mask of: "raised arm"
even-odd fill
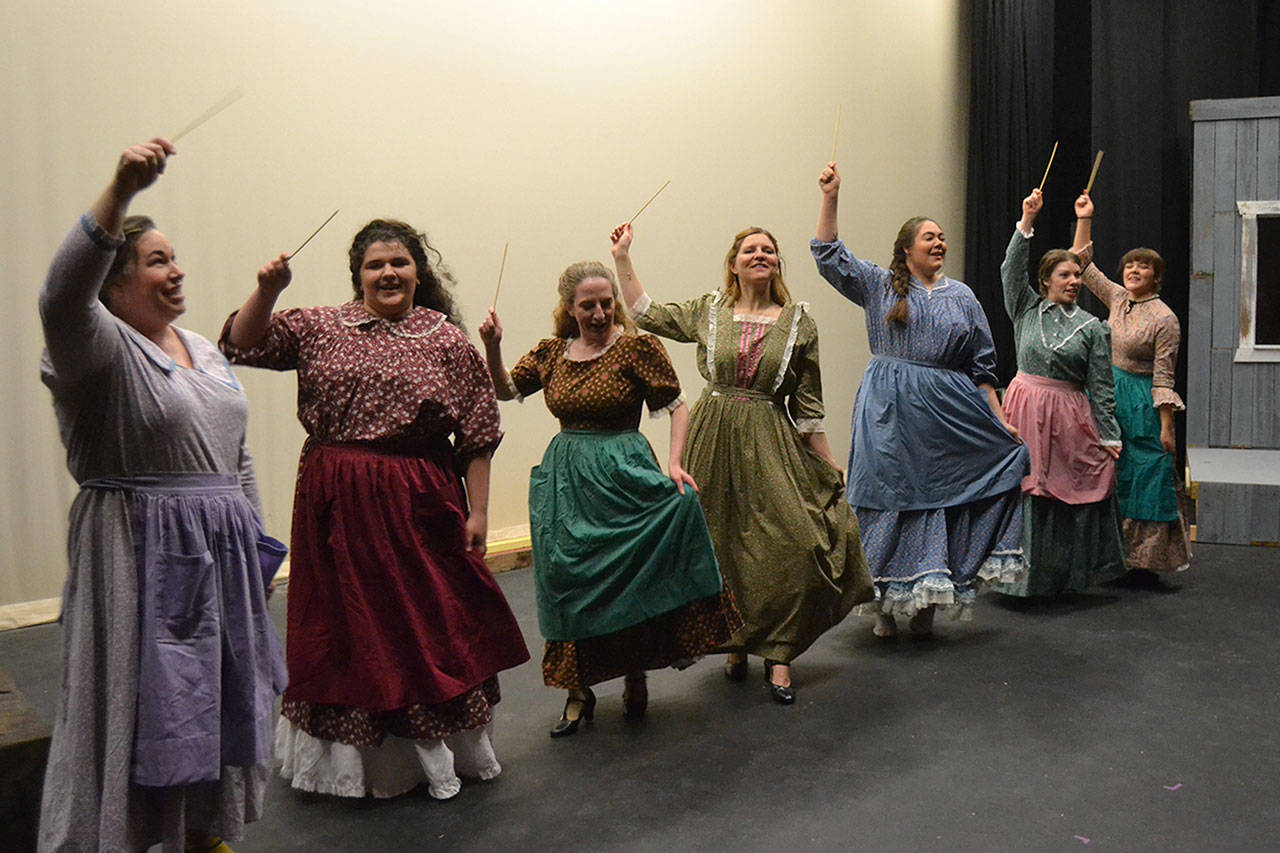
[[[622,223],[611,232],[611,251],[623,300],[628,311],[646,296],[644,289],[638,280],[629,253],[634,234],[630,223]]]
[[[1103,274],[1092,261],[1091,222],[1094,210],[1094,204],[1087,193],[1083,193],[1077,199],[1074,206],[1077,220],[1072,252],[1081,256],[1086,268],[1082,272],[1083,282],[1095,296],[1111,309],[1114,304],[1127,298],[1128,294],[1124,287],[1112,281]]]
[[[1091,243],[1091,223],[1094,207],[1093,203],[1088,193],[1084,192],[1077,199],[1074,204],[1074,209],[1076,217],[1076,224],[1071,252],[1078,255]]]
[[[828,163],[821,173],[818,181],[822,194],[815,238],[822,242],[834,242],[838,237],[838,200],[841,178],[834,161]]]
[[[478,331],[485,346],[485,358],[498,400],[505,401],[515,399],[514,383],[504,365],[501,350],[503,330],[495,309],[491,307],[486,318],[481,324]]]
[[[1030,288],[1029,260],[1029,241],[1033,234],[1034,222],[1043,205],[1043,199],[1039,189],[1033,189],[1031,194],[1022,201],[1022,215],[1011,238],[1000,270],[1005,309],[1011,320],[1037,302],[1036,293]]]
[[[843,243],[839,242],[837,217],[840,176],[833,161],[827,165],[820,174],[818,183],[822,194],[817,227],[810,248],[821,276],[845,297],[856,304],[869,308],[879,299],[879,292],[888,280],[888,273],[872,263],[856,259]]]
[[[261,344],[268,332],[274,306],[280,294],[290,283],[292,274],[288,265],[289,257],[286,253],[281,255],[259,269],[257,276],[257,286],[233,319],[227,337],[231,345],[240,349],[252,349]]]

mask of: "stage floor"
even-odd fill
[[[351,801],[295,792],[276,777],[261,821],[249,826],[236,851],[514,850],[916,850],[1261,850],[1280,844],[1273,799],[1280,776],[1280,652],[1273,617],[1280,600],[1280,550],[1199,544],[1190,571],[1155,586],[1112,585],[1047,604],[1011,605],[992,593],[981,595],[971,623],[938,622],[933,640],[876,640],[869,619],[853,616],[824,636],[793,668],[798,704],[786,708],[769,702],[758,658],[746,683],[729,683],[721,674],[722,657],[708,658],[685,672],[651,672],[649,716],[638,724],[621,719],[621,680],[597,686],[596,718],[575,736],[553,742],[546,733],[561,711],[564,693],[542,687],[531,569],[499,575],[535,660],[503,676],[495,743],[505,772],[495,781],[470,783],[450,802],[432,801],[424,788],[390,801]],[[0,661],[38,712],[51,720],[60,682],[58,626],[52,625],[0,633]],[[281,627],[286,593],[275,596],[272,611]]]

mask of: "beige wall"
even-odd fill
[[[861,313],[819,280],[807,251],[818,201],[815,177],[830,153],[836,104],[844,106],[839,149],[845,180],[842,234],[855,251],[883,263],[899,223],[924,211],[961,236],[967,101],[966,4],[949,0],[792,2],[681,0],[451,3],[252,0],[150,4],[58,0],[52,4],[5,3],[0,19],[3,54],[3,205],[5,370],[0,381],[0,605],[57,596],[64,574],[65,513],[75,492],[36,367],[41,344],[34,299],[53,248],[108,178],[119,150],[142,137],[173,133],[234,86],[243,85],[246,97],[182,142],[167,174],[134,205],[159,219],[187,273],[189,309],[181,324],[211,337],[248,292],[259,264],[303,239],[335,206],[343,211],[295,262],[295,280],[281,306],[338,302],[349,295],[344,250],[357,227],[375,215],[394,215],[425,228],[458,277],[460,299],[472,334],[492,293],[504,241],[511,242],[500,304],[510,361],[548,333],[556,276],[570,261],[608,258],[608,232],[668,178],[672,184],[638,222],[633,257],[650,293],[661,300],[691,297],[715,287],[730,236],[747,223],[768,226],[781,241],[793,294],[811,302],[821,330],[829,433],[838,457],[847,453],[849,409],[868,352]],[[294,377],[241,369],[251,400],[250,446],[257,457],[270,530],[287,532],[294,468],[302,434],[294,415]],[[507,437],[496,458],[490,526],[496,530],[526,524],[526,476],[557,427],[539,398],[502,408]],[[701,388],[690,346],[669,346],[692,399]],[[644,429],[664,457],[666,421],[645,421]],[[948,269],[962,270],[962,247],[954,242]]]

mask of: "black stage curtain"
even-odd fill
[[[1095,150],[1107,151],[1093,193],[1098,208],[1093,230],[1099,267],[1110,275],[1123,251],[1142,244],[1159,250],[1167,262],[1162,294],[1187,329],[1192,136],[1188,102],[1197,99],[1280,95],[1280,0],[974,0],[965,277],[981,300],[995,333],[1001,379],[1006,383],[1016,370],[1011,329],[1000,296],[999,267],[1024,196],[1039,183],[1054,138],[1060,141],[1032,249],[1033,258],[1050,248],[1069,245],[1073,224],[1072,203],[1087,180]],[[1185,395],[1185,355],[1179,361],[1178,390]],[[1102,313],[1101,305],[1086,294],[1081,305]]]

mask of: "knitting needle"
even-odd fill
[[[1054,145],[1039,188],[1042,192],[1048,175],[1059,143],[1055,141]]]
[[[1104,150],[1099,150],[1096,155],[1090,176],[1086,187],[1083,193],[1087,194],[1090,192],[1099,170],[1101,161],[1103,160]]]
[[[288,260],[292,260],[338,213],[340,209],[335,209],[323,223],[311,233],[294,252],[289,254]]]
[[[509,246],[509,241],[507,241],[504,247],[500,268],[494,295],[490,308],[496,310],[496,306],[499,294]]]
[[[671,182],[668,179],[640,208],[627,222],[627,224],[631,224],[640,214],[666,187]]]
[[[832,149],[831,162],[835,162],[838,143],[840,123],[841,113],[841,105],[838,103],[835,127],[835,132]]]
[[[244,92],[243,87],[237,87],[230,92],[176,134],[170,137],[170,141],[175,143],[180,139],[221,112],[243,96]]]

